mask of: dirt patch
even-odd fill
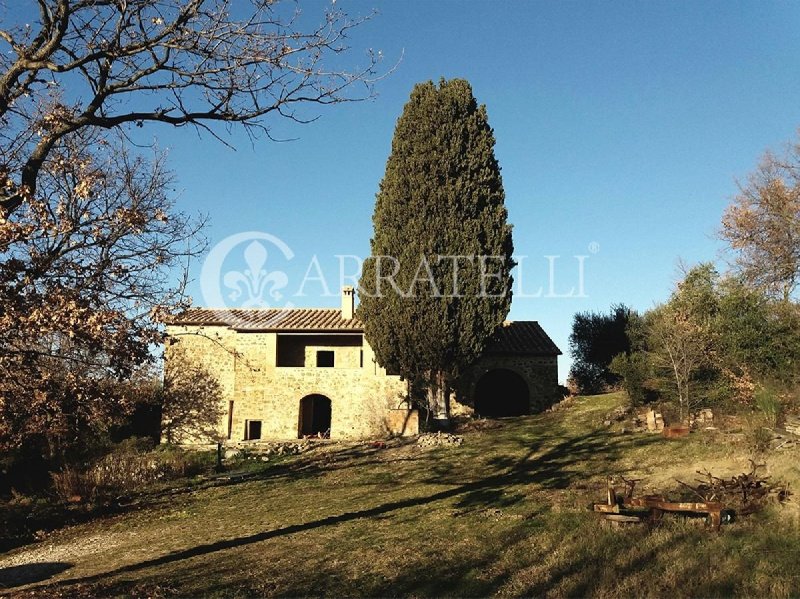
[[[112,533],[100,533],[84,537],[80,537],[60,542],[55,538],[51,538],[17,552],[7,557],[0,557],[0,569],[2,569],[39,563],[73,562],[118,546],[119,542]]]

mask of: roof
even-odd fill
[[[363,332],[363,324],[357,319],[343,320],[340,309],[306,309],[302,308],[280,309],[226,309],[192,308],[178,315],[166,319],[167,324],[198,326],[226,326],[238,331],[314,331],[337,332]]]
[[[167,324],[195,326],[225,326],[237,331],[248,332],[296,332],[359,333],[363,332],[363,323],[357,318],[346,320],[342,318],[340,309],[296,308],[286,309],[225,309],[193,308],[166,320]],[[497,330],[485,353],[494,355],[513,354],[542,355],[558,355],[562,353],[555,344],[536,321],[507,321]]]
[[[544,355],[549,356],[563,354],[560,350],[536,321],[506,321],[497,331],[487,347],[486,354],[502,355],[513,354]]]

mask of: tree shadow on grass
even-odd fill
[[[649,436],[620,435],[603,430],[597,430],[549,445],[550,439],[539,439],[527,445],[525,456],[521,459],[506,455],[491,457],[487,463],[500,474],[487,477],[477,482],[475,487],[462,486],[461,504],[475,506],[496,507],[499,500],[505,507],[527,500],[528,496],[522,490],[527,487],[546,490],[562,490],[583,485],[588,479],[622,474],[630,469],[621,467],[619,459],[624,452],[636,447],[644,447],[658,443],[660,439]],[[457,484],[459,473],[450,468],[435,469],[426,482],[440,484]],[[543,446],[548,446],[544,451],[539,450]]]
[[[533,485],[546,489],[565,489],[571,484],[588,477],[587,462],[591,462],[591,475],[596,476],[617,471],[615,461],[627,449],[655,442],[652,438],[628,435],[622,436],[599,430],[559,442],[541,452],[542,440],[527,443],[527,451],[522,459],[501,455],[488,461],[495,473],[465,483],[457,480],[457,474],[438,473],[422,482],[436,485],[453,484],[451,488],[426,495],[388,502],[372,507],[334,515],[307,522],[295,524],[276,529],[200,545],[90,576],[59,581],[58,586],[80,583],[94,583],[109,577],[141,571],[148,568],[161,566],[294,534],[363,519],[375,519],[395,512],[456,498],[459,504],[470,508],[495,507],[499,500],[505,507],[524,501],[527,495],[513,490],[516,486]],[[317,470],[315,468],[304,470],[306,476]]]
[[[143,510],[172,509],[180,499],[208,489],[228,487],[259,481],[292,481],[320,475],[335,470],[368,466],[382,461],[381,453],[386,450],[365,443],[320,453],[313,451],[295,456],[284,462],[275,464],[266,464],[264,469],[254,472],[240,472],[235,469],[227,473],[217,474],[184,486],[153,490],[146,490],[106,499],[101,503],[68,505],[53,503],[43,509],[36,503],[37,512],[23,506],[0,505],[0,510],[7,510],[8,514],[0,513],[0,553],[31,544],[37,539],[34,532],[39,530],[52,531],[68,525],[76,525],[109,517],[118,516]],[[402,439],[394,442],[394,447],[413,444],[413,440]],[[416,462],[422,456],[408,456],[395,461]],[[12,530],[11,526],[5,527],[11,518],[23,524]]]
[[[72,564],[64,562],[39,562],[2,568],[0,568],[0,590],[43,581],[72,567]]]

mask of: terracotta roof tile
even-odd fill
[[[193,308],[166,320],[167,324],[201,326],[227,326],[235,330],[250,331],[349,331],[359,332],[363,330],[363,324],[357,319],[343,320],[339,309],[223,309]]]
[[[226,326],[238,331],[306,331],[363,332],[363,323],[356,318],[343,320],[339,309],[222,309],[194,308],[168,319],[166,324],[197,326]],[[536,321],[507,321],[499,328],[489,346],[486,353],[493,354],[559,355],[562,353]]]
[[[486,354],[507,354],[550,355],[561,355],[562,353],[555,344],[536,321],[507,321],[498,330],[486,350]]]

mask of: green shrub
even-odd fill
[[[573,318],[572,331],[569,338],[570,352],[574,360],[569,376],[580,394],[597,394],[616,388],[620,381],[620,377],[611,366],[613,358],[620,353],[629,353],[632,349],[630,340],[626,330],[631,321],[636,318],[636,313],[626,306],[621,304],[612,306],[609,314],[588,312],[575,314]]]
[[[623,388],[627,394],[631,405],[635,407],[642,405],[647,400],[649,391],[646,386],[646,382],[650,375],[650,367],[646,355],[640,352],[634,352],[629,355],[624,353],[617,354],[611,362],[610,370],[621,378],[621,383]]]
[[[777,426],[782,414],[782,404],[778,397],[771,389],[763,388],[756,389],[754,397],[754,404],[767,426],[773,428]]]

